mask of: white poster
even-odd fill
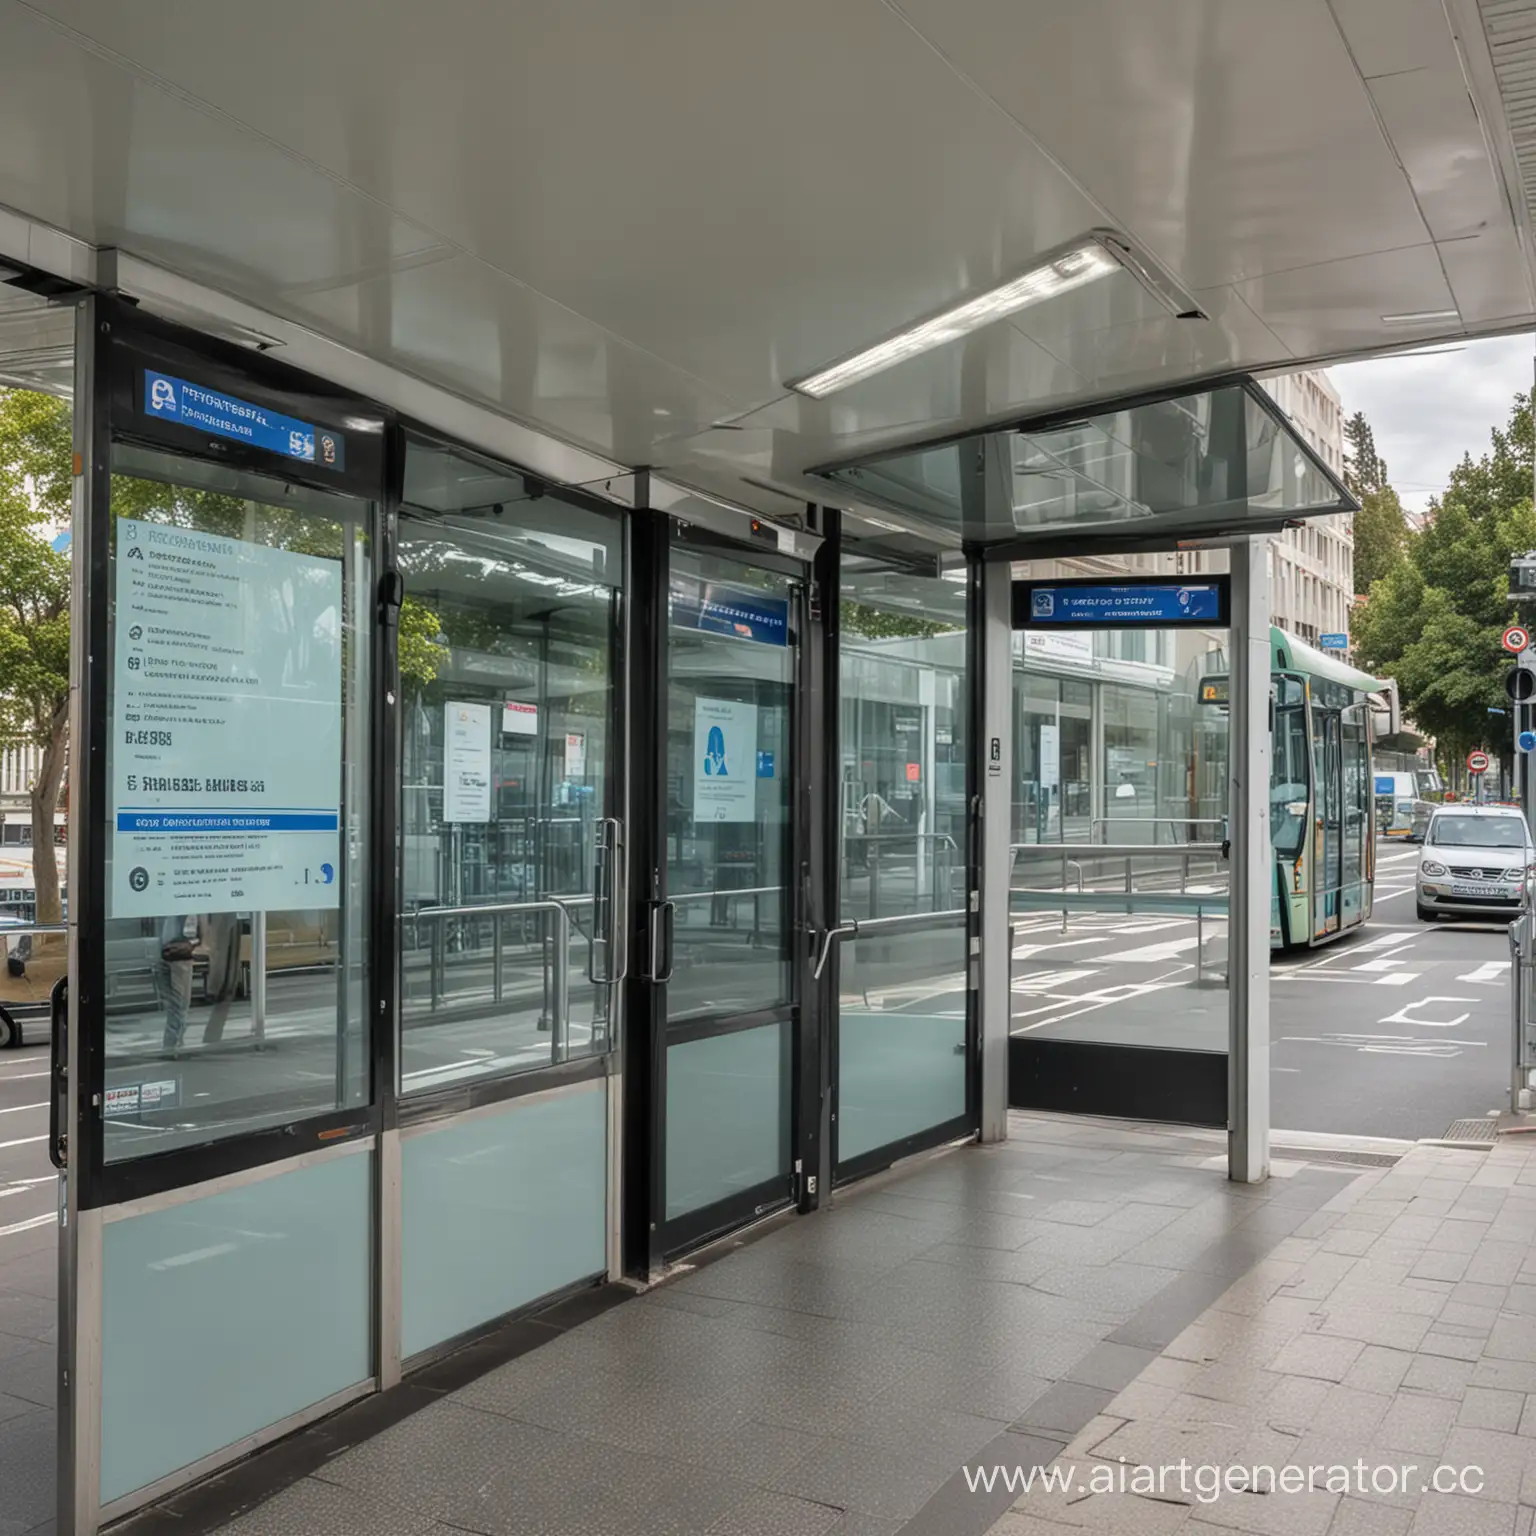
[[[565,740],[565,772],[567,779],[580,779],[586,776],[586,745],[584,733],[567,733]]]
[[[448,701],[445,705],[445,721],[443,823],[485,822],[491,819],[491,707],[487,704]]]
[[[1056,789],[1060,780],[1060,748],[1059,744],[1060,728],[1055,724],[1042,724],[1039,729],[1040,753],[1039,784],[1042,789]]]
[[[107,907],[113,918],[337,907],[340,903],[342,744],[342,564],[217,535],[120,518],[117,528],[114,688],[112,715],[112,838]]]
[[[1094,655],[1094,642],[1092,633],[1077,633],[1030,630],[1023,633],[1024,651],[1026,658],[1076,663],[1092,662]]]
[[[534,736],[538,735],[538,708],[535,704],[516,701],[508,701],[503,704],[502,729],[503,734]]]
[[[757,727],[757,705],[699,697],[696,701],[693,774],[694,786],[693,819],[697,822],[749,822],[755,819]]]

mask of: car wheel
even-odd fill
[[[4,1009],[0,1007],[0,1050],[16,1047],[22,1043],[22,1036],[20,1028]]]
[[[1426,922],[1431,922],[1435,921],[1438,914],[1419,903],[1416,909],[1416,914],[1419,921]]]

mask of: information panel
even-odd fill
[[[756,816],[757,705],[749,703],[698,697],[695,704],[693,817],[696,822],[752,822]]]
[[[1139,627],[1227,627],[1230,619],[1229,582],[1225,576],[1195,581],[1140,579],[1111,583],[1094,580],[1054,582],[1015,582],[1013,590],[1013,627],[1084,629]]]
[[[343,435],[279,413],[271,409],[178,377],[145,369],[143,408],[147,415],[238,441],[282,457],[338,471],[345,470],[345,443]]]
[[[731,587],[674,574],[670,584],[670,619],[674,627],[696,630],[779,647],[787,646],[789,637],[789,600],[755,589]]]
[[[340,900],[340,799],[342,748],[342,579],[340,562],[153,523],[117,520],[108,916],[117,918],[339,907]]]

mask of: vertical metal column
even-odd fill
[[[978,972],[981,1095],[980,1100],[980,1138],[984,1143],[1007,1139],[1009,1033],[1011,1024],[1010,859],[1013,770],[1012,757],[1012,571],[1007,561],[983,564],[980,574],[980,654],[982,662],[982,709],[973,749],[980,754],[978,785],[980,887],[970,895],[980,912],[979,954],[971,960]]]
[[[1246,1183],[1261,1183],[1269,1173],[1270,1063],[1269,986],[1271,890],[1274,878],[1270,848],[1268,789],[1270,774],[1270,687],[1271,653],[1266,539],[1254,536],[1235,543],[1231,551],[1232,595],[1229,773],[1230,843],[1229,944],[1229,1179]]]

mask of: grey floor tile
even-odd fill
[[[724,1514],[709,1526],[703,1536],[828,1536],[843,1523],[844,1511],[779,1494],[757,1491],[743,1505]]]
[[[1410,1536],[1514,1536],[1517,1509],[1513,1504],[1505,1505],[1456,1496],[1429,1495],[1419,1507],[1410,1530]]]
[[[1068,1381],[1054,1383],[1039,1399],[1030,1405],[1012,1426],[1016,1431],[1058,1433],[1070,1439],[1106,1408],[1116,1395],[1113,1389]]]
[[[1341,1501],[1327,1536],[1407,1536],[1414,1517],[1412,1510],[1397,1508],[1360,1497],[1345,1496]]]
[[[55,1416],[51,1411],[36,1410],[0,1423],[0,1517],[18,1522],[24,1531],[51,1518],[54,1513],[56,1434]]]
[[[808,1456],[774,1478],[772,1487],[796,1497],[892,1520],[908,1520],[937,1491],[954,1469],[950,1462],[831,1436]]]
[[[246,1515],[217,1528],[221,1536],[294,1536],[298,1532],[326,1532],[336,1536],[424,1536],[434,1524],[430,1517],[390,1504],[362,1491],[306,1478],[281,1492]]]
[[[1073,1364],[1067,1373],[1068,1379],[1081,1384],[1117,1391],[1131,1382],[1156,1358],[1156,1352],[1129,1345],[1104,1342],[1098,1345]]]
[[[1196,1272],[1181,1273],[1150,1298],[1125,1322],[1108,1335],[1108,1341],[1159,1350],[1165,1348],[1179,1333],[1219,1299],[1229,1287],[1228,1276]]]

